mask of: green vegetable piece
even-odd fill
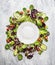
[[[12,31],[17,32],[17,28],[16,28]]]
[[[26,8],[23,8],[23,11],[26,12]]]
[[[41,55],[43,51],[41,50],[37,52],[39,53],[37,54]]]
[[[45,18],[44,16],[44,21],[47,21],[48,19],[47,15]]]
[[[7,31],[7,34],[10,38],[11,34],[11,31]]]
[[[22,45],[23,50],[24,49],[28,46],[24,44],[25,45]]]
[[[39,20],[37,20],[37,24],[38,26],[42,26],[42,22]]]
[[[25,16],[27,15],[23,15],[22,17],[17,18],[17,22],[21,22],[25,21],[27,17]]]
[[[12,23],[12,17],[9,18],[10,23]]]
[[[46,34],[47,32],[47,30],[40,30],[40,34]]]
[[[6,44],[5,47],[6,50],[10,49],[10,45],[8,44]]]
[[[37,13],[36,16],[42,16],[42,14],[41,13]]]
[[[12,41],[9,43],[11,47],[12,46],[14,45],[14,41]]]
[[[22,54],[18,54],[18,60],[22,60],[23,58]]]
[[[33,44],[38,45],[41,43],[37,41]]]
[[[17,54],[18,50],[16,49],[13,51],[13,55],[16,56],[17,56],[18,52]]]
[[[16,48],[18,49],[18,51],[22,52],[23,48],[21,47]]]
[[[17,11],[15,12],[19,14],[19,11]]]
[[[41,49],[45,51],[47,48],[48,47],[44,44],[41,44]]]
[[[46,14],[42,12],[40,12],[35,15],[39,16],[43,18],[46,17]]]
[[[34,47],[33,43],[32,45],[31,43],[31,47]]]
[[[35,9],[34,8],[33,4],[32,6],[31,4],[29,8],[31,9],[29,10],[31,10]]]

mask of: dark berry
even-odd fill
[[[30,16],[32,19],[35,18],[36,18],[36,16],[33,12]]]
[[[43,34],[40,34],[40,37],[43,37]]]
[[[15,25],[13,24],[6,26],[11,30],[13,30],[15,27]]]
[[[45,23],[42,23],[42,27],[45,27],[46,26]]]
[[[27,48],[26,48],[21,51],[25,53],[27,49]]]
[[[40,48],[37,46],[35,46],[35,49],[38,51],[40,51]]]
[[[43,20],[43,18],[42,17],[38,17],[38,19]]]
[[[33,57],[33,53],[31,56],[31,54],[26,57],[29,59],[31,59]]]
[[[19,39],[18,38],[14,38],[14,41],[18,41],[19,43]]]
[[[16,35],[16,32],[12,32],[11,35]]]
[[[34,9],[30,12],[35,14],[39,12],[35,9]]]

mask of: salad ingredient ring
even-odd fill
[[[47,29],[48,29],[48,28],[45,23],[48,19],[48,15],[47,17],[46,14],[35,9],[33,5],[30,5],[28,10],[25,8],[23,8],[23,11],[17,11],[13,14],[14,15],[9,18],[10,23],[11,24],[7,25],[7,29],[6,33],[7,37],[6,42],[8,43],[5,45],[5,49],[7,50],[11,50],[12,48],[14,56],[17,56],[18,58],[18,60],[22,60],[23,58],[22,52],[23,53],[24,53],[27,58],[30,59],[33,57],[33,53],[36,51],[39,52],[37,53],[41,55],[41,53],[47,49],[47,47],[43,42],[43,40],[47,42],[48,41],[48,37],[50,33],[49,33]],[[35,37],[35,43],[32,39],[30,42],[30,40],[26,42],[26,39],[25,42],[27,43],[22,43],[25,41],[22,40],[23,38],[20,40],[20,33],[19,35],[20,31],[19,33],[20,29],[18,28],[23,27],[21,25],[23,24],[26,23],[25,25],[30,23],[31,24],[32,24],[38,27],[36,28],[35,29],[39,28],[38,29],[39,31],[36,31],[38,32],[39,32],[39,33],[38,37],[39,35],[38,39],[36,36],[34,36]],[[35,30],[35,34],[33,33],[34,34],[32,35],[29,35],[31,34],[33,34],[26,31],[28,32],[29,36],[27,35],[28,38],[31,37],[30,38],[32,37],[30,36],[34,37],[32,36],[34,35],[36,35],[36,32]],[[24,30],[26,30],[27,29],[28,31],[28,27],[26,28],[24,28],[22,32],[20,32],[24,34],[25,36],[26,34],[25,32],[27,32],[25,31],[24,33]]]

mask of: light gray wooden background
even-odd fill
[[[53,0],[0,0],[0,65],[55,65],[55,1]],[[33,4],[35,7],[36,8],[39,10],[44,12],[48,15],[49,19],[47,23],[45,24],[47,24],[49,29],[48,29],[50,32],[49,40],[47,44],[46,42],[47,47],[48,47],[47,51],[43,52],[43,54],[42,55],[38,55],[37,51],[36,53],[35,51],[34,57],[30,60],[28,60],[23,54],[24,57],[22,61],[18,61],[18,59],[17,58],[13,56],[12,51],[6,51],[4,48],[4,47],[6,43],[5,39],[6,40],[5,30],[6,32],[6,25],[9,24],[9,18],[13,13],[14,12],[17,10],[22,10],[23,7],[27,7],[28,8],[30,4]]]

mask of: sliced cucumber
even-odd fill
[[[47,48],[48,47],[44,44],[41,44],[41,49],[45,51]]]
[[[35,9],[34,8],[33,4],[32,6],[31,4],[29,8],[31,9],[29,10],[31,10]]]
[[[6,50],[10,49],[10,45],[8,44],[6,44],[5,47]]]
[[[22,54],[18,54],[17,58],[18,56],[18,60],[22,60],[23,58]]]
[[[26,8],[23,8],[23,11],[26,12]]]
[[[44,16],[44,21],[47,21],[48,19],[47,15],[45,18]]]

